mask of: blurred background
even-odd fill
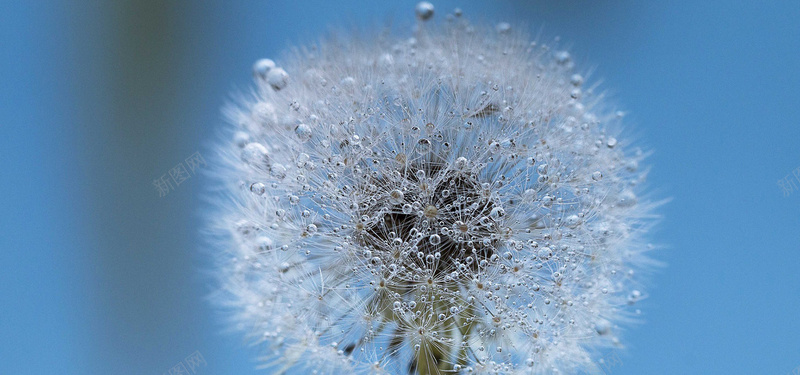
[[[245,346],[240,334],[227,332],[223,317],[205,300],[211,288],[199,234],[205,181],[199,170],[161,197],[152,182],[195,155],[202,155],[223,120],[219,110],[232,93],[251,85],[251,64],[260,57],[279,58],[285,47],[312,41],[331,26],[370,25],[393,19],[400,26],[413,24],[415,1],[29,1],[0,1],[0,289],[0,374],[165,374],[180,364],[201,375],[267,373],[255,370],[254,349]],[[653,255],[668,265],[653,276],[648,299],[642,303],[642,322],[625,333],[626,348],[609,374],[788,374],[800,365],[800,181],[791,174],[800,167],[800,6],[797,1],[673,1],[667,2],[566,0],[562,1],[459,1],[434,1],[438,20],[458,6],[473,21],[525,23],[547,41],[558,35],[581,67],[591,67],[622,110],[640,145],[653,150],[649,183],[658,197],[673,198],[661,211],[665,219],[651,239],[667,246]]]

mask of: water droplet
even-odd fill
[[[592,173],[592,178],[594,181],[598,181],[602,180],[603,176],[602,172],[600,171],[596,171]]]
[[[464,171],[468,166],[468,160],[464,157],[460,157],[455,160],[455,161],[454,165],[457,170]]]
[[[402,203],[404,199],[404,193],[398,189],[394,189],[396,190],[392,190],[389,194],[389,200],[391,203],[396,205]]]
[[[630,207],[634,206],[637,202],[637,197],[631,190],[627,190],[622,192],[619,196],[618,203],[617,201],[617,206],[622,207]]]
[[[437,245],[441,243],[441,238],[439,235],[435,234],[434,234],[429,237],[429,242],[433,245]]]
[[[493,141],[489,146],[489,151],[493,154],[494,154],[500,151],[501,147],[501,145],[499,142]]]
[[[496,29],[498,33],[505,34],[509,33],[511,29],[511,25],[509,23],[505,22],[502,22],[496,25]]]
[[[525,362],[528,367],[533,367],[535,363],[533,359],[534,358],[528,358]]]
[[[430,219],[435,218],[438,214],[438,208],[432,205],[427,205],[423,211],[424,216]]]
[[[609,322],[604,320],[595,323],[595,329],[598,334],[603,335],[608,334],[610,331],[611,327]]]
[[[233,138],[233,142],[240,148],[244,148],[249,142],[250,136],[246,133],[241,131],[237,131],[234,135]]]
[[[255,62],[253,66],[253,71],[254,77],[262,79],[266,79],[269,71],[276,66],[274,62],[270,59],[260,59]]]
[[[433,16],[434,12],[434,5],[429,2],[424,1],[417,4],[415,9],[416,15],[419,19],[424,21],[429,19]]]
[[[580,223],[580,218],[576,215],[571,215],[566,218],[566,225],[570,227],[570,228],[574,228],[578,226]]]
[[[563,65],[567,64],[570,60],[571,57],[568,51],[561,51],[556,53],[555,57],[558,64]]]
[[[304,124],[300,123],[302,124],[297,125],[295,129],[295,133],[298,138],[301,142],[305,142],[311,139],[312,133],[311,129],[308,125]]]
[[[573,74],[570,79],[570,83],[574,86],[577,87],[581,86],[584,80],[582,76],[579,74]]]
[[[264,184],[259,182],[251,184],[250,189],[251,192],[257,195],[262,196],[265,194],[266,188]]]
[[[548,259],[551,255],[551,249],[548,247],[543,247],[538,251],[537,256],[540,259]]]
[[[242,160],[249,165],[254,168],[259,169],[268,169],[270,165],[270,161],[267,150],[262,144],[253,142],[247,144],[243,149],[241,155]]]
[[[501,207],[494,207],[490,212],[490,216],[494,219],[498,219],[504,216],[505,216],[505,210]]]
[[[274,164],[271,169],[270,172],[270,176],[280,180],[284,179],[286,176],[287,171],[285,167],[283,165],[279,164]]]
[[[288,83],[288,75],[284,69],[276,67],[275,68],[271,68],[267,74],[267,82],[274,90],[278,91],[286,87]]]
[[[260,236],[256,241],[258,251],[263,252],[273,249],[273,241],[269,238],[264,236]]]
[[[418,141],[418,152],[423,153],[424,153],[428,152],[431,148],[431,141],[425,138],[423,138]]]
[[[343,78],[340,82],[343,87],[349,87],[351,88],[355,86],[356,82],[354,78],[350,76]]]
[[[607,142],[607,147],[610,148],[614,148],[617,144],[617,139],[613,137],[610,137]]]

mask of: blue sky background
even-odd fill
[[[221,121],[220,108],[231,92],[250,84],[253,60],[278,56],[287,46],[312,40],[332,26],[369,25],[391,19],[410,26],[416,1],[307,1],[303,2],[197,1],[44,2],[10,0],[0,2],[0,315],[0,374],[161,374],[196,351],[208,362],[197,374],[259,374],[239,334],[226,333],[224,319],[207,304],[208,280],[200,271],[208,266],[197,233],[204,178],[194,176],[160,199],[150,182],[205,146]],[[612,374],[788,374],[800,363],[800,190],[785,197],[776,182],[800,166],[800,9],[798,1],[611,1],[463,1],[435,1],[438,19],[458,5],[471,20],[523,22],[549,39],[560,35],[580,66],[593,67],[616,104],[629,113],[627,121],[642,146],[652,149],[650,184],[657,196],[673,198],[661,211],[664,218],[652,240],[667,247],[654,255],[668,265],[653,276],[648,299],[642,303],[642,324],[631,328],[624,337],[628,347]]]

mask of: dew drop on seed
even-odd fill
[[[550,257],[551,253],[551,251],[549,247],[543,247],[538,251],[537,255],[539,259],[546,259]]]
[[[546,164],[542,164],[538,166],[537,169],[538,174],[543,175],[547,175],[548,169],[548,165]]]
[[[558,64],[563,65],[567,64],[570,61],[571,57],[568,51],[561,51],[556,53],[555,57]]]
[[[241,155],[242,160],[249,165],[254,168],[259,169],[269,169],[269,157],[266,148],[262,144],[254,142],[250,142],[243,149]]]
[[[574,86],[577,87],[581,86],[584,80],[582,76],[579,74],[573,74],[570,79],[570,83]]]
[[[425,153],[429,151],[431,147],[431,141],[425,138],[423,138],[418,141],[418,151],[421,153]]]
[[[571,215],[566,218],[566,225],[571,228],[573,228],[577,227],[580,222],[580,218],[576,215]]]
[[[404,193],[398,189],[394,189],[396,190],[392,190],[389,194],[389,201],[393,204],[399,204],[403,202],[404,198]]]
[[[427,205],[423,211],[423,215],[428,218],[431,219],[435,218],[438,214],[439,212],[438,208],[432,205]]]
[[[279,164],[274,164],[276,165],[273,165],[270,171],[270,176],[280,180],[284,179],[286,176],[286,169],[283,165]]]
[[[244,148],[249,142],[250,136],[246,133],[241,131],[237,131],[234,135],[233,138],[234,144],[235,144],[240,148]]]
[[[300,123],[302,124],[297,125],[295,129],[295,133],[298,138],[301,142],[305,142],[309,140],[311,138],[312,134],[311,128],[308,125]]]
[[[254,77],[262,79],[266,79],[269,71],[276,66],[274,62],[270,59],[260,59],[255,62],[253,66],[253,73]]]
[[[602,180],[603,176],[602,172],[600,171],[596,171],[592,173],[592,178],[594,181],[598,181]]]
[[[507,22],[502,22],[496,25],[496,29],[498,33],[505,34],[509,33],[511,29],[511,25]]]
[[[455,160],[455,161],[454,165],[456,169],[462,171],[466,169],[468,165],[468,160],[464,157],[460,157]]]
[[[429,2],[424,1],[417,4],[415,9],[416,15],[419,19],[424,21],[429,19],[433,16],[434,12],[434,5]]]
[[[610,148],[614,148],[617,144],[617,139],[613,137],[612,137],[608,139],[607,143],[607,147]]]
[[[264,236],[260,236],[256,241],[257,247],[260,252],[264,252],[273,249],[273,241],[269,238]]]
[[[501,207],[495,207],[491,210],[490,215],[493,219],[498,219],[504,216],[505,216],[505,210]]]
[[[344,87],[354,87],[356,83],[354,78],[350,76],[343,78],[340,82],[340,84]]]
[[[288,83],[288,75],[284,69],[275,67],[269,70],[266,77],[267,82],[274,90],[278,91],[286,87]]]
[[[251,184],[250,189],[251,192],[257,195],[262,196],[265,194],[266,188],[264,184],[259,182]]]
[[[596,332],[600,335],[604,335],[609,333],[611,328],[610,323],[607,321],[603,320],[595,323],[595,328]]]
[[[630,207],[635,206],[637,202],[636,194],[629,190],[626,190],[620,194],[619,199],[616,206],[623,207]]]
[[[435,245],[437,245],[441,243],[441,238],[439,235],[435,234],[434,234],[430,236],[429,239],[430,244]]]

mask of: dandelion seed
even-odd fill
[[[619,326],[644,296],[635,272],[647,261],[642,240],[652,206],[640,193],[642,152],[633,152],[614,130],[622,117],[607,108],[601,98],[579,88],[585,83],[568,52],[529,42],[519,29],[503,22],[494,27],[475,27],[459,16],[441,26],[419,21],[413,38],[336,39],[297,52],[285,61],[259,60],[253,66],[257,93],[228,110],[233,127],[230,138],[219,144],[218,178],[228,199],[211,221],[222,235],[220,271],[225,303],[253,340],[265,346],[269,365],[279,373],[356,374],[455,374],[477,373],[536,374],[596,372],[594,352],[618,343]],[[416,17],[424,22],[434,16],[433,5],[424,1],[416,6]]]

